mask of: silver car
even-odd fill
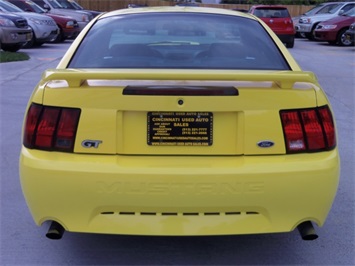
[[[24,46],[24,48],[29,48],[35,46],[39,46],[46,42],[50,42],[56,38],[59,32],[56,22],[49,16],[32,13],[25,12],[16,6],[6,1],[0,0],[0,10],[4,12],[9,12],[14,13],[23,17],[27,20],[28,24],[31,28],[33,33],[31,40],[27,42]]]

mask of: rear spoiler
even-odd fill
[[[84,85],[97,86],[119,86],[134,85],[134,83],[144,84],[175,85],[183,84],[184,85],[219,85],[228,85],[242,83],[240,86],[245,86],[249,83],[253,83],[257,82],[264,83],[271,83],[282,89],[292,89],[296,83],[304,83],[313,84],[319,86],[315,74],[311,72],[295,71],[253,71],[243,70],[239,71],[231,70],[196,70],[156,69],[121,69],[117,70],[107,69],[102,70],[94,69],[93,70],[87,69],[78,70],[70,69],[47,69],[42,76],[42,82],[47,83],[51,83],[49,87],[63,87],[77,88]]]

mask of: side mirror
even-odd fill
[[[344,14],[344,10],[340,10],[339,12],[339,16],[340,15]]]
[[[48,11],[51,9],[49,5],[48,4],[44,4],[43,8]]]

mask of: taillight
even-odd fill
[[[335,128],[331,112],[328,106],[323,106],[323,107],[308,109],[284,110],[280,111],[281,120],[283,128],[287,153],[306,152],[313,152],[333,149],[336,145]]]
[[[29,109],[27,114],[24,131],[24,136],[23,143],[26,148],[36,149],[72,152],[74,147],[76,132],[79,120],[80,113],[80,109],[45,106],[36,104],[32,104]]]

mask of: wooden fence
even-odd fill
[[[157,0],[76,0],[80,5],[87,9],[102,11],[110,11],[125,8],[130,4],[136,4],[152,6],[169,6],[174,5],[174,2],[169,1]],[[199,4],[200,6],[207,7],[214,7],[228,9],[243,9],[248,10],[252,6],[249,5],[225,4]],[[314,6],[296,5],[286,5],[291,15],[292,16],[296,16],[300,15],[304,13]]]

